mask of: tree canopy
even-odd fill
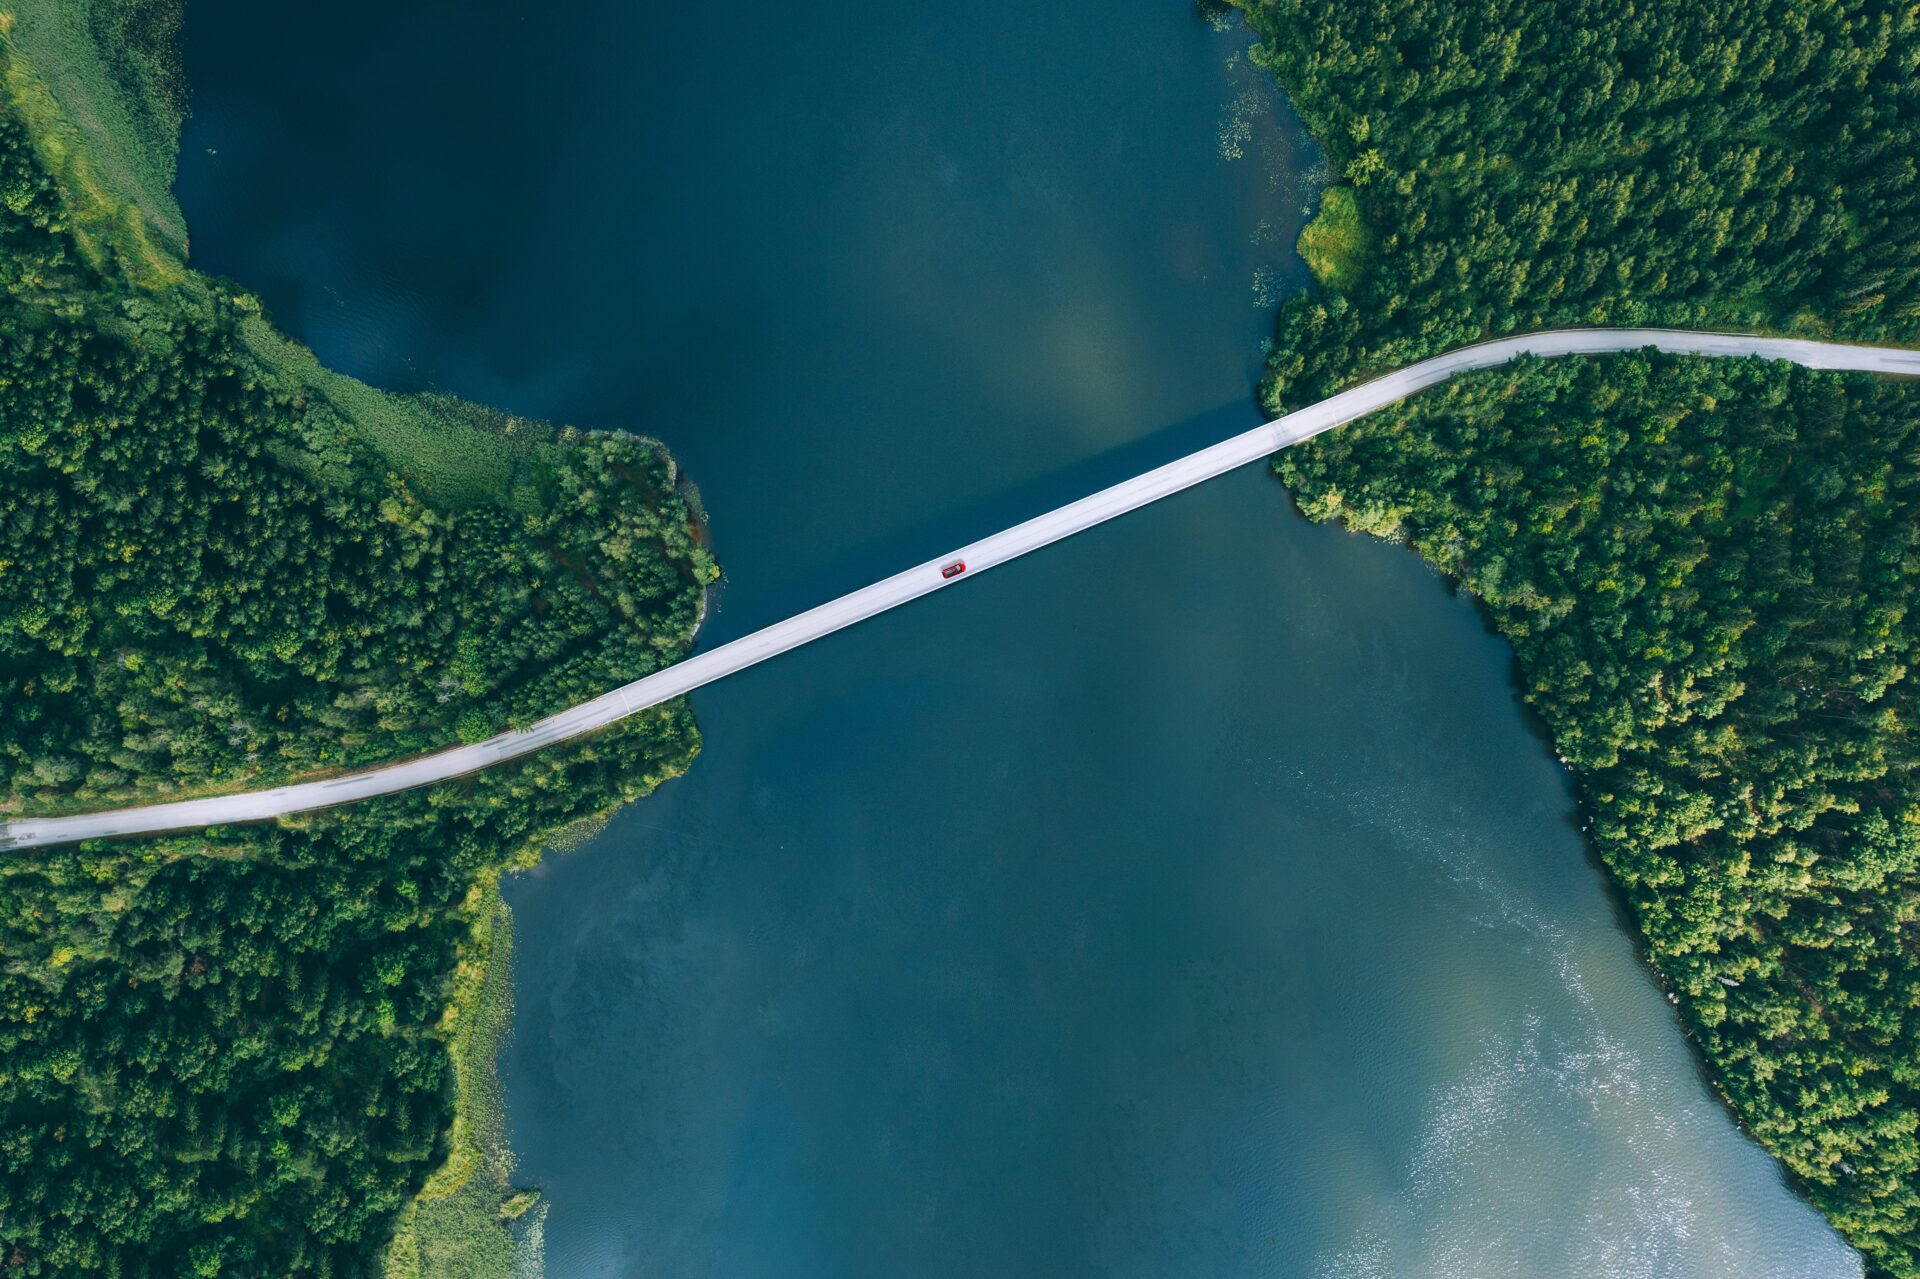
[[[1920,969],[1920,793],[1914,780],[1916,588],[1920,588],[1920,387],[1756,362],[1694,361],[1644,354],[1521,365],[1469,375],[1277,457],[1275,465],[1308,514],[1407,542],[1474,591],[1517,653],[1524,689],[1577,779],[1594,838],[1718,1087],[1740,1119],[1882,1274],[1920,1276]],[[1502,4],[1480,0],[1247,0],[1263,63],[1276,73],[1341,178],[1302,243],[1323,287],[1282,307],[1264,398],[1278,412],[1380,371],[1480,338],[1568,324],[1715,327],[1914,344],[1920,332],[1920,15],[1865,0]]]
[[[0,813],[102,808],[140,798],[255,785],[470,740],[544,715],[676,660],[688,648],[715,565],[670,457],[640,437],[547,428],[441,398],[397,399],[328,373],[273,332],[246,293],[165,259],[165,239],[81,147],[0,16]],[[0,860],[0,1271],[24,1276],[347,1276],[378,1272],[397,1219],[452,1151],[456,1082],[448,1051],[468,1010],[455,972],[475,962],[501,869],[533,859],[560,829],[637,797],[688,766],[699,740],[686,706],[676,702],[484,776],[274,825],[9,853]],[[95,0],[91,32],[167,29],[167,0]],[[163,67],[125,57],[98,62],[134,97],[178,84]],[[114,118],[178,123],[168,100]]]
[[[1246,16],[1262,39],[1254,57],[1277,75],[1357,207],[1367,271],[1349,288],[1291,298],[1282,309],[1270,391],[1276,402],[1308,403],[1365,371],[1396,367],[1483,337],[1568,324],[1751,327],[1860,338],[1913,338],[1920,312],[1920,21],[1910,9],[1871,0],[1738,0],[1710,5],[1668,0],[1625,6],[1600,0],[1517,6],[1488,0],[1244,1]],[[1345,217],[1346,191],[1325,206]]]

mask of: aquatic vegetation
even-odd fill
[[[1351,187],[1333,186],[1321,192],[1319,209],[1299,234],[1298,251],[1323,287],[1343,290],[1352,288],[1363,279],[1366,266],[1366,232]]]
[[[538,1193],[513,1189],[511,1182],[513,1155],[507,1145],[504,1100],[497,1071],[497,1052],[512,1023],[511,957],[513,920],[493,891],[476,889],[483,903],[476,909],[475,942],[460,962],[448,1008],[457,1096],[449,1156],[403,1215],[386,1257],[389,1279],[414,1279],[418,1276],[469,1276],[473,1279],[514,1279],[516,1241],[504,1227],[536,1207]]]

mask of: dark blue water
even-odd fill
[[[1508,650],[1409,553],[1303,522],[1254,467],[699,693],[707,747],[691,774],[507,890],[518,919],[517,1028],[503,1062],[522,1178],[546,1189],[549,1276],[1854,1276],[1859,1266],[1715,1103],[1585,851],[1564,777],[1512,697]],[[187,30],[195,102],[179,182],[199,266],[239,278],[332,365],[393,389],[437,387],[533,416],[661,436],[702,486],[728,579],[708,640],[732,636],[1255,421],[1249,396],[1273,299],[1304,281],[1292,254],[1312,159],[1233,27],[1218,30],[1177,0],[1114,0],[1097,8],[1014,4],[654,6],[604,3],[273,6],[194,0]]]

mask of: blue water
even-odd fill
[[[1565,778],[1512,695],[1509,649],[1408,552],[1301,521],[1276,483],[1253,467],[697,694],[707,746],[690,775],[620,815],[600,838],[508,885],[518,924],[515,1038],[502,1059],[521,1178],[548,1194],[546,1274],[572,1276],[1854,1276],[1860,1266],[1717,1105],[1585,849]],[[1250,393],[1274,299],[1305,282],[1293,252],[1314,158],[1235,30],[1176,2],[657,6],[604,3],[273,6],[193,0],[186,35],[195,103],[179,179],[198,266],[238,278],[330,363],[386,387],[443,389],[533,416],[661,436],[701,486],[727,576],[706,641],[725,639],[1255,421]]]

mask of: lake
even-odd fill
[[[502,1062],[521,1179],[547,1192],[545,1273],[558,1279],[646,1276],[1846,1277],[1861,1266],[1718,1105],[1583,840],[1567,779],[1514,695],[1510,649],[1410,552],[1303,521],[1261,467],[1239,472],[697,693],[706,747],[691,773],[506,889],[517,919],[516,1027]],[[725,640],[1246,426],[1273,304],[1307,281],[1291,247],[1315,188],[1315,154],[1233,25],[1174,0],[1115,0],[1093,9],[1008,3],[646,6],[592,0],[284,6],[192,0],[185,34],[194,101],[178,181],[198,267],[240,280],[330,365],[394,390],[438,388],[534,417],[662,437],[700,486],[727,577],[702,642]]]

